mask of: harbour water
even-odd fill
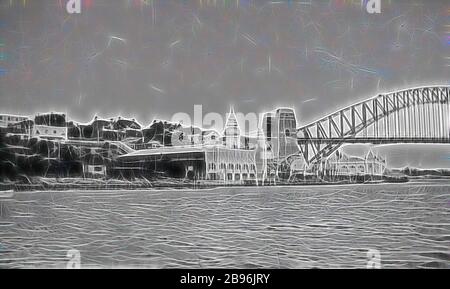
[[[67,252],[72,249],[79,250],[81,267],[214,268],[366,268],[368,262],[367,251],[379,250],[381,268],[450,268],[450,180],[390,184],[288,187],[246,187],[218,188],[206,190],[92,191],[57,192],[33,192],[15,193],[12,197],[0,199],[0,268],[65,268],[68,261]]]

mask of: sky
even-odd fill
[[[169,119],[178,112],[193,113],[195,103],[203,105],[203,113],[212,112],[226,114],[232,105],[237,112],[258,114],[281,106],[294,107],[300,127],[340,108],[383,92],[422,85],[450,84],[450,2],[443,0],[413,1],[401,0],[381,0],[381,13],[369,14],[365,8],[366,1],[334,0],[325,1],[201,0],[82,0],[81,14],[69,14],[66,10],[66,0],[0,0],[0,112],[31,115],[37,112],[57,111],[66,112],[71,119],[83,122],[90,121],[95,114],[106,117],[121,115],[135,118],[145,126],[156,118]],[[437,157],[440,166],[448,166],[450,153],[445,147]],[[403,149],[394,156],[403,154]]]

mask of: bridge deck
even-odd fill
[[[350,138],[298,138],[297,142],[301,144],[312,142],[329,143],[360,143],[381,144],[404,143],[416,143],[420,144],[421,143],[426,144],[430,143],[441,144],[446,144],[450,143],[450,138],[418,138],[404,137],[406,138],[398,137],[387,138],[365,137],[354,137]]]

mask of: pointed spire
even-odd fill
[[[237,127],[239,129],[238,123],[237,122],[237,118],[235,113],[234,108],[233,106],[230,106],[230,111],[227,118],[226,122],[225,127]]]
[[[223,135],[224,135],[227,146],[234,148],[239,148],[240,144],[240,130],[236,115],[233,107],[231,105],[230,107],[230,113],[229,113],[226,121]]]

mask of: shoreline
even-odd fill
[[[60,189],[56,188],[28,190],[25,189],[21,190],[9,189],[11,190],[0,190],[0,194],[10,192],[14,194],[28,193],[65,192],[71,192],[75,193],[82,192],[97,192],[101,193],[110,192],[118,192],[122,191],[127,192],[137,191],[150,192],[169,192],[190,191],[194,192],[199,191],[208,191],[226,188],[233,188],[237,189],[242,188],[267,188],[271,187],[276,188],[305,187],[335,187],[358,186],[362,185],[369,186],[373,186],[393,184],[400,185],[435,185],[439,186],[444,184],[440,182],[433,183],[432,181],[441,181],[448,180],[450,186],[450,178],[442,179],[421,178],[419,179],[412,179],[406,182],[375,182],[357,183],[353,182],[343,183],[326,183],[292,184],[262,185],[257,186],[255,185],[229,185],[225,186],[221,185],[211,186],[181,187],[158,186],[133,188],[100,188],[80,187],[76,187]]]
[[[198,181],[195,183],[182,180],[177,180],[173,183],[157,181],[145,181],[141,180],[133,182],[127,182],[116,180],[110,180],[110,182],[105,182],[104,180],[75,178],[69,180],[73,182],[65,182],[54,179],[39,180],[38,182],[28,184],[20,183],[0,184],[0,192],[6,192],[10,191],[17,192],[42,192],[55,191],[53,192],[64,191],[134,191],[138,190],[153,191],[160,191],[169,190],[173,191],[188,190],[196,191],[197,190],[208,190],[220,188],[268,187],[307,187],[318,186],[316,187],[331,186],[366,185],[393,184],[410,183],[419,183],[422,181],[443,181],[448,180],[450,183],[450,177],[425,176],[423,177],[410,177],[399,179],[394,179],[386,178],[378,180],[364,181],[345,180],[332,182],[320,181],[278,182],[275,184],[229,184]]]

